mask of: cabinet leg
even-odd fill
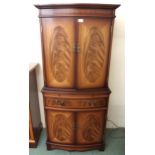
[[[47,147],[47,150],[51,150],[49,146],[47,145],[46,149]]]
[[[100,151],[104,151],[105,149],[105,145],[104,145],[98,150]]]
[[[100,148],[99,151],[104,151],[106,149],[104,148]]]
[[[53,150],[49,144],[46,144],[47,151],[48,150]]]

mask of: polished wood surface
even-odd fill
[[[79,48],[78,55],[78,88],[90,88],[105,87],[106,81],[107,67],[107,63],[109,51],[109,38],[111,34],[111,20],[107,19],[104,20],[100,19],[88,19],[82,18],[83,22],[79,22],[79,41],[78,45],[80,49]]]
[[[80,144],[82,145],[75,144],[77,145],[73,144],[74,145],[70,144],[67,144],[53,143],[51,141],[47,141],[46,144],[47,144],[47,148],[48,150],[57,149],[61,149],[71,151],[76,151],[74,150],[79,151],[86,151],[91,150],[98,149],[102,151],[104,151],[105,145],[104,143],[87,144]]]
[[[44,10],[40,10],[40,14],[39,17],[42,18],[46,18],[61,17],[79,17],[77,16],[84,17],[92,17],[103,18],[103,16],[107,18],[115,18],[115,16],[114,12],[113,12],[109,10],[102,10],[86,9],[52,9],[54,10],[48,9],[42,9]]]
[[[37,64],[31,64],[29,67],[29,147],[37,147],[37,145],[39,138],[42,127],[41,119],[40,114],[39,104],[38,95],[37,83],[36,78],[36,74],[35,70],[37,66]]]
[[[32,119],[31,114],[29,109],[29,142],[34,143],[35,143],[34,135],[33,132]]]
[[[29,64],[29,72],[33,71],[38,65],[37,63],[33,63]]]
[[[46,112],[47,119],[48,133],[48,140],[56,143],[73,144],[74,133],[73,132],[74,128],[73,113],[71,112],[69,112],[49,110],[47,111]]]
[[[63,18],[58,19],[52,18],[53,19],[49,18],[42,20],[42,30],[44,49],[45,69],[46,84],[49,87],[57,87],[57,88],[61,87],[65,88],[69,88],[73,87],[74,83],[74,32],[74,24],[73,19]]]
[[[109,96],[111,92],[108,86],[108,80],[110,61],[111,47],[113,27],[115,15],[115,9],[119,7],[119,5],[104,4],[51,4],[47,5],[34,5],[39,9],[40,27],[41,31],[42,51],[44,78],[44,86],[42,90],[44,102],[45,117],[46,121],[47,140],[46,142],[48,150],[55,149],[60,149],[76,151],[84,151],[94,149],[104,150],[105,143],[104,139],[108,107]]]
[[[80,109],[87,108],[102,107],[107,107],[107,99],[105,98],[98,98],[100,99],[96,98],[98,99],[93,98],[87,99],[81,100],[83,99],[75,99],[73,100],[69,98],[68,99],[58,98],[52,98],[46,97],[44,103],[45,101],[45,106],[49,107],[60,108],[70,108],[75,109],[82,108]]]
[[[75,87],[80,89],[85,88],[97,88],[104,87],[107,83],[108,65],[110,37],[111,35],[111,29],[112,23],[110,19],[104,19],[106,20],[99,19],[95,19],[79,18],[74,20],[71,18],[63,18],[55,19],[47,18],[41,20],[42,24],[42,29],[44,53],[43,52],[44,57],[45,79],[46,83],[44,84],[48,87],[63,88],[75,88]],[[75,38],[76,35],[78,39]]]
[[[82,112],[78,112],[77,115],[77,130],[76,134],[77,144],[90,144],[99,143],[103,141],[103,132],[104,128],[103,123],[104,115],[104,111],[100,110],[96,111],[91,111],[87,112],[87,111]]]
[[[118,4],[102,4],[96,3],[92,4],[88,3],[75,3],[73,4],[36,4],[35,6],[39,9],[59,9],[66,8],[64,9],[68,8],[72,8],[74,9],[76,8],[80,9],[82,8],[87,9],[91,8],[92,9],[110,9],[110,10],[118,8],[120,5]]]

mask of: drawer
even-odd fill
[[[57,98],[45,97],[44,100],[45,106],[47,106],[57,108],[71,108],[75,109],[73,108],[80,109],[87,108],[102,107],[107,107],[108,102],[108,98],[92,99],[69,99]]]

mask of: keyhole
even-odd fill
[[[83,23],[84,21],[84,19],[78,19],[79,24],[80,23]]]

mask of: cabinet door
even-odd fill
[[[103,141],[103,133],[105,121],[105,113],[102,111],[93,111],[95,112],[89,111],[91,112],[78,112],[77,117],[77,127],[76,140],[78,144],[87,144],[98,143]]]
[[[48,140],[52,142],[59,143],[72,144],[74,140],[73,127],[74,123],[73,116],[72,112],[65,112],[59,111],[47,110],[46,114],[47,116],[46,121],[47,119],[47,126],[48,136]]]
[[[109,52],[110,44],[111,20],[109,19],[91,19],[85,18],[87,19],[78,20],[80,21],[78,24],[79,29],[78,46],[79,47],[78,54],[78,88],[93,88],[104,87],[106,83],[106,79],[108,64]]]
[[[42,33],[42,40],[43,52],[44,70],[44,74],[45,84],[47,87],[66,88],[71,88],[73,87],[74,79],[74,42],[74,20],[71,18],[42,18],[41,21],[42,29],[41,27]]]

